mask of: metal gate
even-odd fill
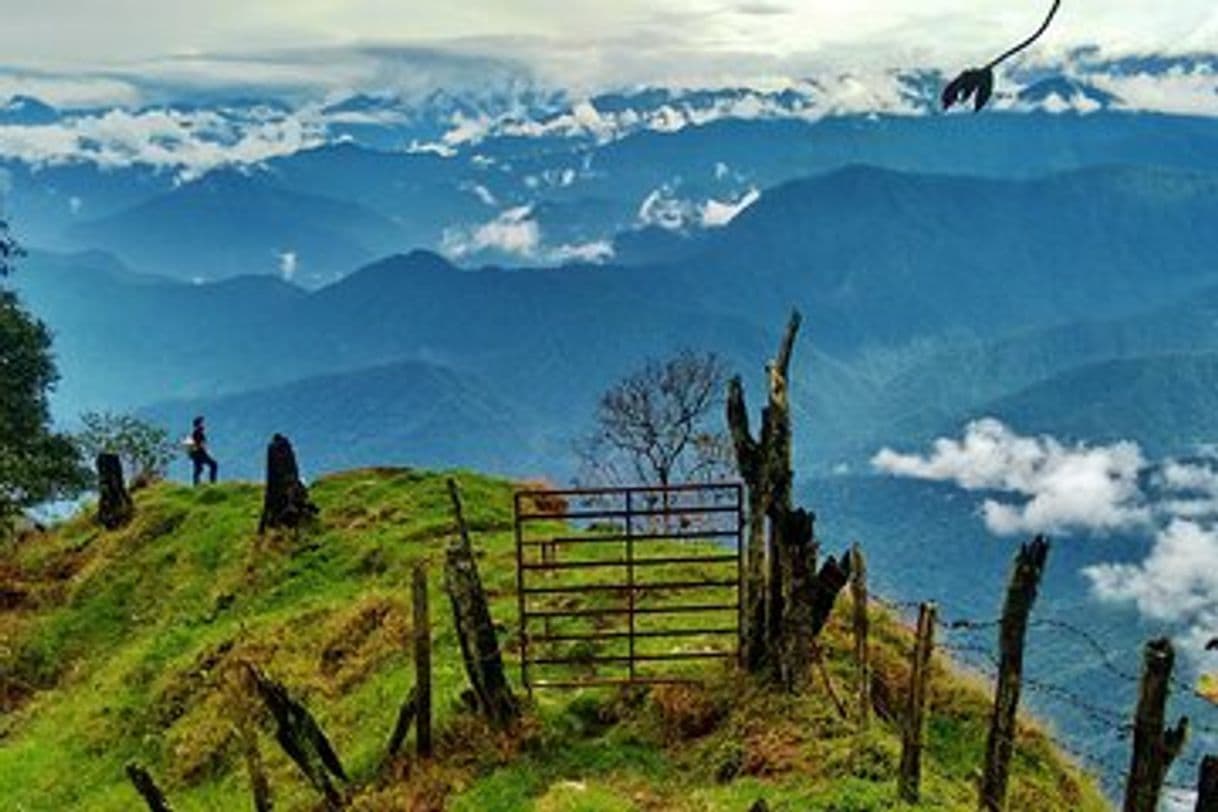
[[[742,614],[742,543],[744,527],[742,486],[734,483],[644,487],[520,491],[514,498],[522,682],[526,688],[688,682],[698,678],[690,664],[738,657]]]

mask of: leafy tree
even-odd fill
[[[87,412],[80,417],[84,429],[76,436],[77,443],[86,458],[92,458],[103,452],[116,453],[122,461],[128,478],[136,486],[146,485],[163,478],[177,450],[166,430],[130,415],[105,412]]]
[[[46,327],[24,310],[12,289],[0,288],[0,533],[9,528],[22,510],[51,500],[76,496],[87,483],[87,473],[81,466],[77,449],[69,436],[54,432],[50,426],[48,395],[58,378],[51,352],[51,337]],[[0,279],[7,278],[22,250],[11,237],[6,223],[0,220]]]
[[[725,367],[719,356],[685,350],[664,361],[652,360],[611,387],[600,399],[593,431],[575,446],[582,466],[581,480],[591,483],[624,484],[629,481],[664,486],[679,480],[709,480],[730,470],[730,450],[725,433],[710,424],[710,415],[716,414],[724,391]]]

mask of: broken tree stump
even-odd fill
[[[274,528],[298,528],[317,515],[318,509],[310,500],[308,490],[300,478],[296,457],[290,441],[282,434],[275,434],[267,448],[266,480],[264,502],[259,527],[259,534]]]
[[[921,759],[924,741],[925,709],[937,611],[934,603],[923,603],[920,607],[914,648],[912,653],[908,691],[902,731],[902,746],[898,784],[898,793],[901,800],[911,804],[918,803],[920,795]]]
[[[325,799],[327,808],[334,810],[341,807],[343,798],[331,779],[348,780],[338,756],[330,742],[311,713],[288,693],[287,688],[250,665],[250,677],[276,723],[276,740],[305,776],[310,783]]]
[[[172,812],[172,808],[169,804],[165,796],[149,772],[139,764],[132,762],[126,765],[126,773],[129,779],[146,804],[150,812]]]
[[[744,666],[752,673],[768,672],[777,683],[792,690],[806,680],[810,645],[822,628],[840,588],[825,590],[840,565],[835,561],[830,569],[815,573],[814,514],[794,508],[792,497],[792,440],[788,375],[794,344],[801,322],[800,314],[793,311],[773,362],[767,365],[768,395],[757,437],[751,431],[740,377],[733,378],[729,385],[726,409],[738,470],[746,485],[749,516],[745,557],[743,655]]]
[[[1166,638],[1149,641],[1144,649],[1144,661],[1134,725],[1131,765],[1127,778],[1123,812],[1157,812],[1164,780],[1171,765],[1183,746],[1187,734],[1188,718],[1183,716],[1174,728],[1165,728],[1166,705],[1174,662],[1174,648]]]
[[[134,517],[134,503],[125,485],[124,474],[120,457],[115,453],[104,452],[97,455],[96,466],[98,479],[99,499],[97,514],[98,523],[108,530],[116,530],[127,524]]]
[[[994,701],[991,714],[980,793],[980,808],[986,812],[1001,812],[1005,809],[1011,761],[1013,755],[1022,682],[1025,637],[1030,613],[1037,596],[1049,549],[1049,542],[1042,536],[1038,536],[1029,544],[1022,545],[1016,557],[1006,596],[1001,619],[999,639],[1000,655]]]
[[[478,710],[497,729],[506,730],[515,726],[520,714],[519,705],[507,681],[497,636],[481,581],[463,512],[459,489],[454,479],[448,479],[448,488],[456,522],[457,536],[446,550],[445,585],[451,601],[456,629],[465,666]]]
[[[1218,812],[1218,756],[1208,755],[1203,759],[1199,769],[1198,784],[1198,795],[1195,812]]]

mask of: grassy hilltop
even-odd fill
[[[311,491],[322,512],[317,527],[296,537],[255,535],[262,491],[253,484],[228,484],[195,490],[166,483],[139,493],[137,519],[124,531],[104,534],[86,515],[0,548],[0,808],[16,810],[134,810],[142,807],[122,768],[136,758],[156,776],[177,810],[235,810],[253,808],[231,718],[231,667],[240,660],[254,661],[283,683],[318,717],[353,779],[354,809],[563,810],[744,810],[761,797],[774,809],[850,811],[904,809],[894,801],[899,736],[895,723],[878,719],[868,740],[860,742],[837,712],[819,680],[805,698],[778,697],[742,684],[723,666],[704,666],[704,686],[627,691],[537,692],[518,737],[494,736],[460,708],[464,677],[441,576],[443,549],[453,530],[443,476],[404,470],[363,470],[322,478]],[[939,660],[932,684],[922,810],[972,810],[984,746],[989,690],[978,680]],[[420,559],[429,562],[433,624],[437,757],[432,764],[381,763],[399,704],[411,685],[409,570]],[[466,511],[514,680],[517,641],[511,482],[461,474]],[[1010,808],[1043,812],[1107,809],[1092,780],[1058,753],[1033,723],[1021,731]],[[902,696],[910,634],[889,616],[875,613],[872,638],[879,697],[896,706]],[[314,809],[319,800],[277,746],[269,722],[259,735],[278,810]],[[847,694],[852,666],[845,610],[841,605],[825,634],[830,673]]]

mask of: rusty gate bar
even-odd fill
[[[513,497],[522,684],[531,692],[533,688],[690,682],[691,676],[640,672],[640,664],[740,658],[743,612],[743,551],[745,526],[742,484],[721,484],[522,490]],[[688,572],[655,570],[661,581],[639,581],[639,568],[698,565],[708,568],[734,564],[731,577],[690,577]],[[659,550],[639,555],[640,545],[729,542],[736,546],[731,552]],[[639,651],[638,641],[707,637],[695,650]],[[591,670],[591,677],[540,680],[534,670],[560,666]],[[577,571],[602,572],[593,583],[561,583],[560,575]],[[679,623],[689,613],[729,613],[732,619],[708,617],[701,628]],[[563,619],[584,619],[605,628],[563,628]],[[599,674],[599,665],[625,667],[622,677]],[[527,537],[537,523],[549,523],[544,539]],[[597,643],[625,642],[626,651],[598,648]],[[553,650],[555,643],[574,643],[577,653]],[[731,639],[731,651],[710,642],[712,638]],[[653,617],[653,628],[639,628],[639,617]],[[597,545],[618,545],[622,550],[597,553]],[[675,592],[694,603],[671,603]],[[601,594],[600,605],[588,606],[581,598],[593,599]],[[735,598],[729,602],[720,597],[725,589]],[[534,634],[530,621],[544,625]],[[639,605],[644,594],[651,604]],[[681,497],[696,500],[683,505]]]

